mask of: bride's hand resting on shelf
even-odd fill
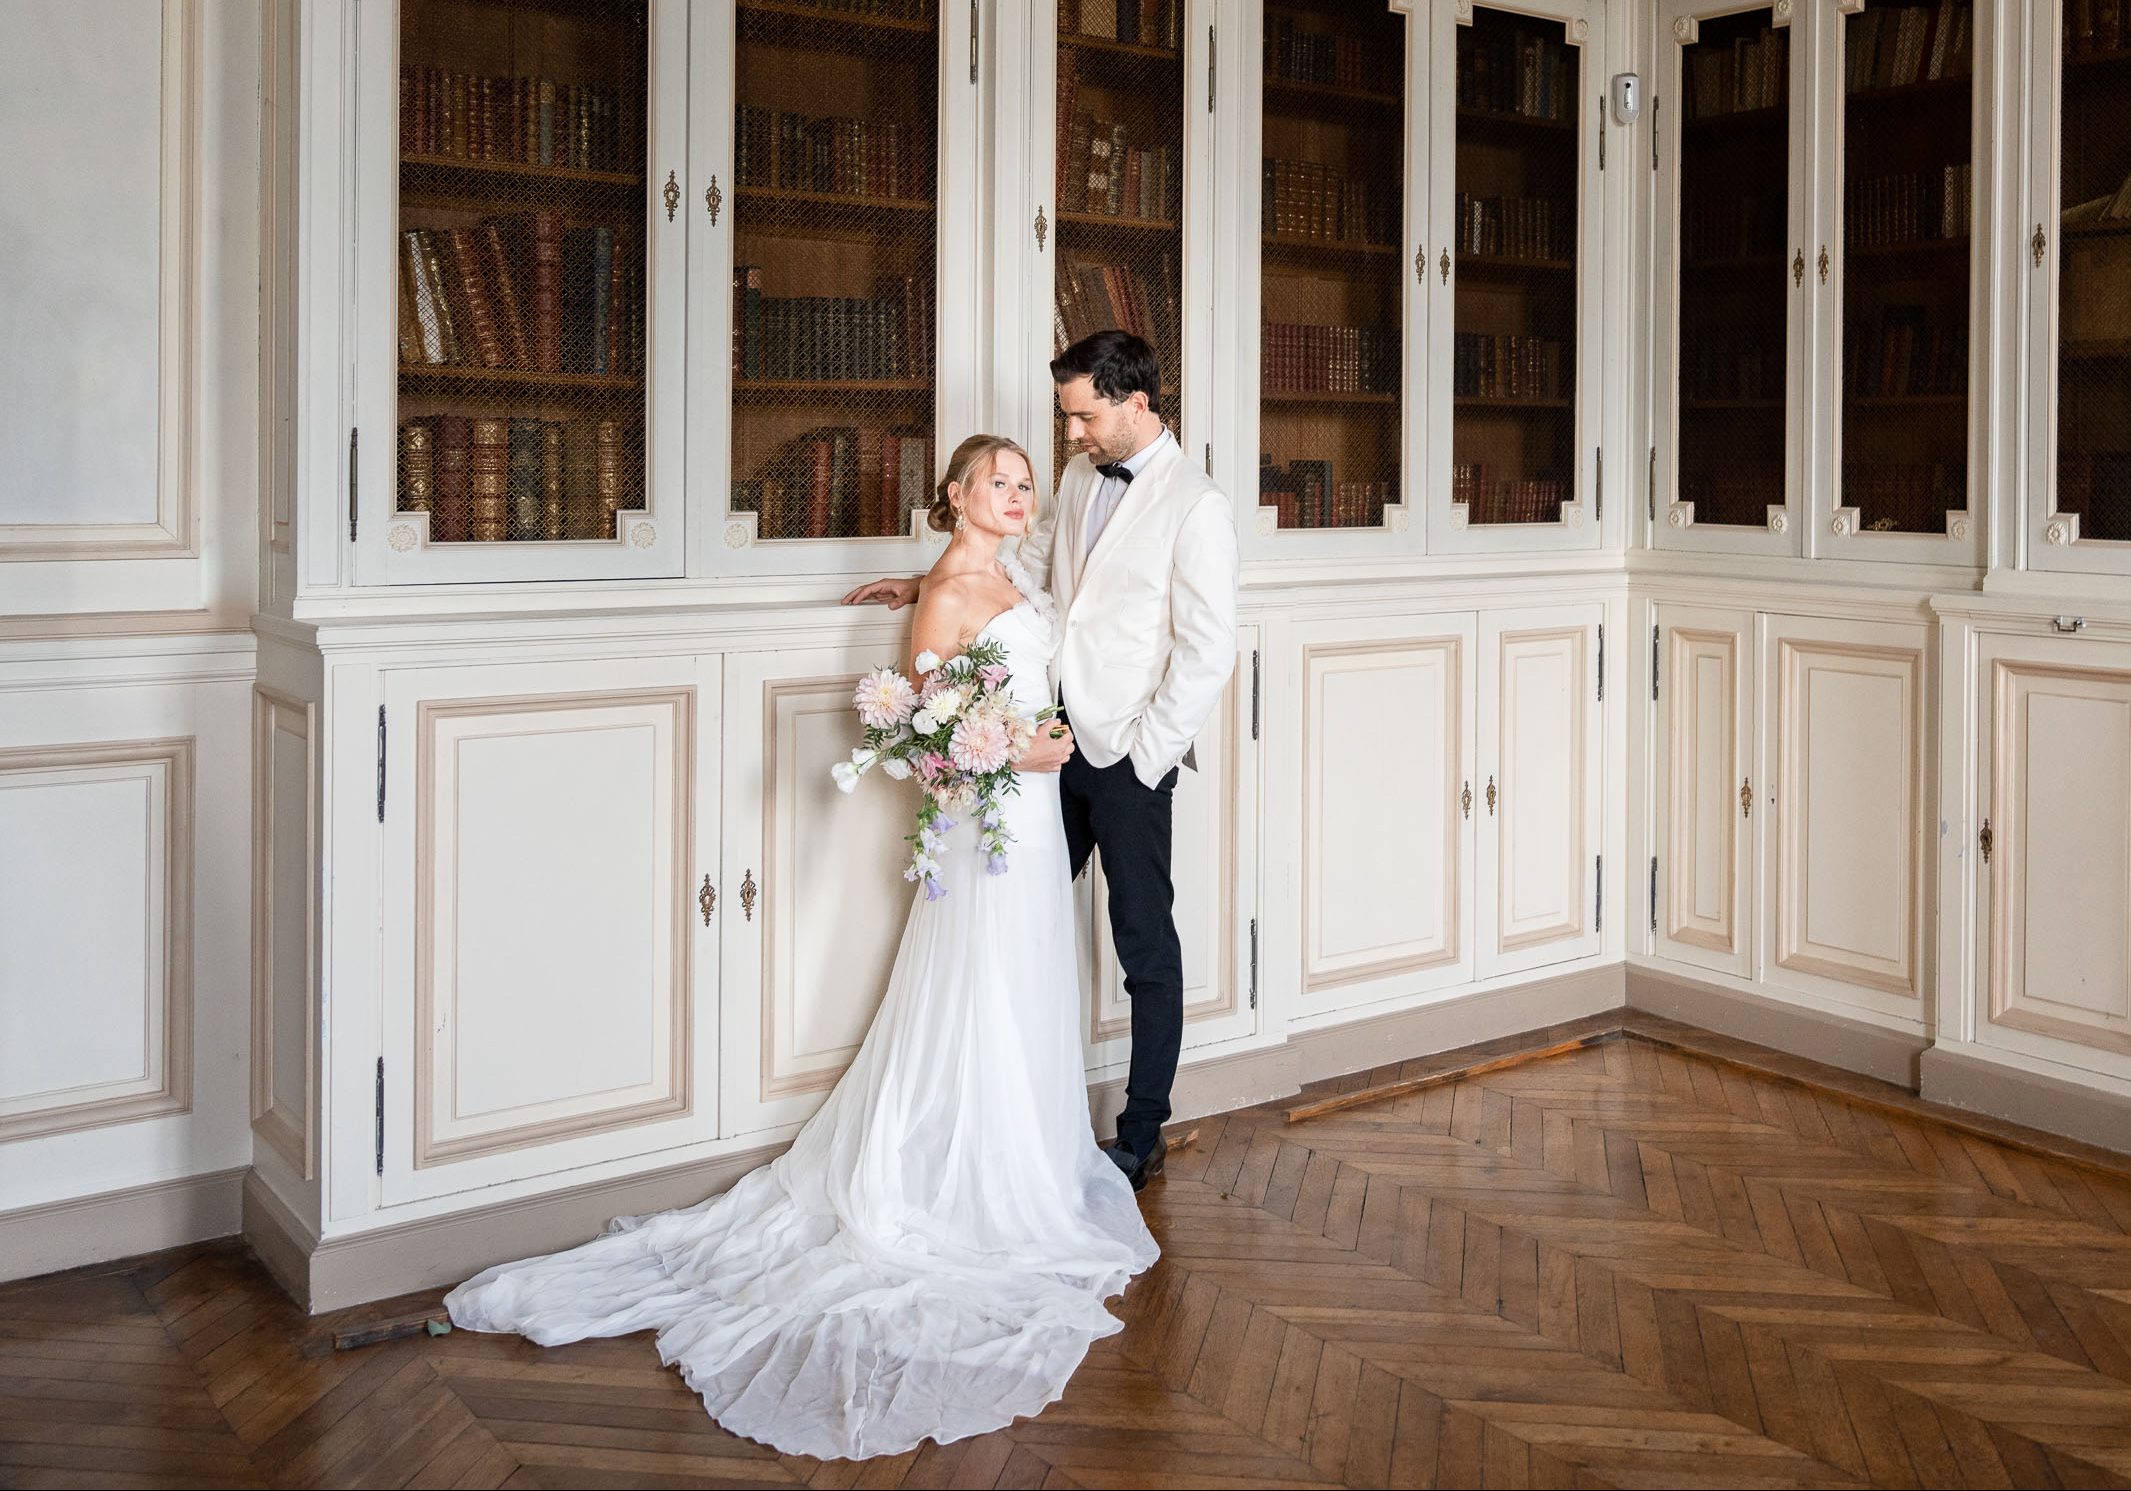
[[[914,603],[918,599],[920,583],[916,578],[885,578],[856,587],[844,596],[841,603],[845,605],[885,603],[892,612]]]

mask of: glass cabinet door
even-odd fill
[[[1662,38],[1672,56],[1651,102],[1660,155],[1659,252],[1671,272],[1660,277],[1655,512],[1659,546],[1791,553],[1798,545],[1790,514],[1799,477],[1798,334],[1793,313],[1817,267],[1806,262],[1802,227],[1794,224],[1799,149],[1794,126],[1792,32],[1770,5],[1715,15],[1673,0],[1661,8]]]
[[[1872,0],[1860,12],[1840,16],[1839,243],[1839,461],[1828,533],[1840,552],[1862,557],[1966,559],[1973,552],[1968,521],[1972,230],[1973,12],[1968,0]],[[1930,547],[1890,542],[1905,535],[1937,539]]]
[[[1262,533],[1331,529],[1405,529],[1405,341],[1415,330],[1406,303],[1407,22],[1386,5],[1355,0],[1267,0],[1262,26],[1258,394],[1258,530]]]
[[[2030,274],[2036,397],[2029,562],[2039,568],[2121,570],[2131,538],[2131,12],[2124,0],[2063,0],[2029,6],[2035,101],[2032,170],[2036,199],[2030,214],[2023,265]]]
[[[1439,220],[1430,272],[1437,319],[1448,313],[1448,356],[1437,346],[1436,381],[1429,403],[1448,439],[1435,439],[1437,485],[1448,493],[1447,522],[1432,543],[1444,549],[1597,543],[1590,500],[1597,475],[1595,381],[1585,360],[1594,338],[1583,335],[1598,298],[1596,223],[1587,224],[1585,184],[1596,171],[1601,102],[1591,80],[1588,19],[1582,6],[1539,6],[1524,10],[1476,5],[1438,33],[1437,86],[1453,100],[1447,115],[1439,92],[1436,123],[1454,142],[1450,180],[1437,182]]]
[[[398,58],[397,77],[371,80],[364,101],[382,115],[390,82],[396,128],[365,131],[364,199],[391,231],[365,240],[358,282],[367,313],[357,339],[369,366],[394,366],[389,419],[379,379],[358,400],[357,477],[367,490],[352,533],[363,580],[445,580],[677,574],[682,552],[677,428],[659,433],[654,410],[679,390],[678,368],[652,329],[681,305],[679,240],[665,236],[664,174],[680,170],[686,14],[677,3],[628,0],[598,6],[475,0],[404,0],[362,18]]]
[[[1185,118],[1200,94],[1185,81],[1186,36],[1191,23],[1188,0],[1057,0],[1056,13],[1054,204],[1051,339],[1054,352],[1098,330],[1123,329],[1140,336],[1154,348],[1162,373],[1159,412],[1188,450],[1195,449],[1195,433],[1184,428],[1185,217],[1192,160]],[[1072,455],[1053,401],[1053,482]]]

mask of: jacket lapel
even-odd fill
[[[1112,514],[1093,548],[1080,559],[1072,603],[1086,592],[1091,575],[1118,550],[1121,534],[1140,523],[1167,497],[1176,461],[1181,459],[1181,448],[1172,438],[1168,446],[1157,453],[1127,488],[1126,494]],[[1077,503],[1078,544],[1084,544],[1087,501]],[[1086,485],[1087,500],[1091,500],[1100,476]]]

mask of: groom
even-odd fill
[[[1051,589],[1064,620],[1052,677],[1078,749],[1061,770],[1060,796],[1072,872],[1077,878],[1094,850],[1101,851],[1111,927],[1132,1008],[1127,1098],[1109,1154],[1138,1191],[1164,1168],[1166,1122],[1183,1027],[1181,949],[1172,914],[1172,795],[1179,768],[1224,691],[1236,661],[1237,542],[1230,500],[1184,453],[1159,417],[1160,369],[1148,343],[1124,331],[1106,330],[1074,343],[1050,363],[1068,441],[1079,449],[1018,549],[1033,584]],[[917,580],[881,580],[852,591],[844,602],[885,601],[895,609],[917,598]]]

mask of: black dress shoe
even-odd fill
[[[1144,1190],[1147,1180],[1162,1175],[1166,1154],[1166,1141],[1158,1135],[1152,1150],[1144,1156],[1138,1155],[1120,1141],[1101,1147],[1125,1175],[1136,1193]]]

